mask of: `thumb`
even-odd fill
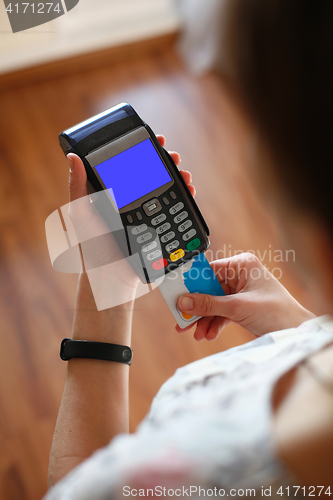
[[[177,305],[180,311],[200,316],[220,316],[235,320],[237,312],[239,312],[239,304],[242,299],[240,295],[235,295],[215,296],[204,294],[194,293],[196,294],[189,294],[181,296],[178,300]]]
[[[73,201],[88,195],[87,182],[87,176],[84,165],[80,157],[73,153],[69,153],[67,156],[69,167],[69,195],[70,201]]]

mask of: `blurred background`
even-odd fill
[[[46,24],[17,33],[12,33],[4,5],[0,4],[0,164],[1,173],[0,320],[0,500],[38,500],[46,491],[48,456],[65,377],[66,364],[59,359],[60,340],[71,335],[77,276],[57,273],[51,266],[46,245],[44,223],[49,214],[68,202],[68,173],[66,161],[58,144],[59,132],[122,101],[129,102],[155,132],[166,135],[168,149],[178,151],[182,158],[181,168],[191,171],[197,191],[197,201],[211,230],[211,247],[207,255],[210,260],[240,251],[253,250],[271,270],[278,267],[277,277],[306,307],[312,307],[293,275],[297,262],[275,262],[271,257],[280,244],[278,230],[270,220],[245,167],[244,153],[237,145],[243,132],[218,75],[211,69],[218,48],[217,33],[222,28],[224,0],[81,0],[70,12]],[[133,330],[134,357],[130,372],[130,430],[134,430],[147,411],[154,395],[160,386],[179,366],[251,339],[251,335],[236,325],[229,326],[216,342],[196,343],[191,332],[179,334],[174,331],[174,320],[157,289],[136,301]]]

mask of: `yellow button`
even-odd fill
[[[183,318],[183,319],[188,320],[190,320],[193,316],[193,315],[186,313],[182,312],[181,314]]]
[[[184,250],[180,248],[169,255],[170,259],[174,262],[182,258],[185,254]]]

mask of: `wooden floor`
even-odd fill
[[[249,175],[243,170],[241,154],[235,150],[234,141],[238,126],[230,113],[229,104],[221,93],[219,80],[213,74],[197,80],[188,74],[170,48],[138,55],[135,59],[111,64],[28,85],[22,81],[0,94],[0,166],[1,170],[0,197],[1,249],[0,258],[0,407],[0,500],[39,500],[45,492],[48,456],[65,376],[66,364],[60,360],[58,353],[61,338],[70,336],[77,276],[60,274],[53,270],[49,260],[44,231],[45,220],[49,214],[67,202],[68,167],[59,146],[57,136],[60,131],[121,101],[130,102],[156,132],[166,134],[168,148],[179,151],[183,159],[182,168],[191,170],[197,190],[197,201],[211,229],[211,257],[219,250],[242,250],[253,249],[262,252],[277,247],[276,232],[267,219],[265,209],[257,200],[250,183]],[[190,332],[182,335],[175,332],[173,319],[157,290],[156,290],[136,301],[133,332],[134,361],[131,368],[130,395],[130,424],[132,432],[145,414],[154,395],[160,386],[179,366],[250,339],[250,335],[235,325],[230,326],[216,342],[195,343]],[[292,266],[287,270],[283,267],[282,281],[301,300],[302,292],[291,277]]]

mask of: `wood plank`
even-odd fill
[[[176,32],[154,38],[124,45],[117,46],[88,53],[78,56],[61,59],[48,63],[6,73],[0,74],[0,92],[11,88],[25,86],[34,83],[57,78],[61,76],[74,74],[92,70],[98,68],[115,64],[119,62],[129,62],[143,55],[152,54],[157,54],[171,47],[177,36]]]

